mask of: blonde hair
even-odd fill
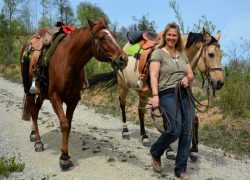
[[[156,49],[163,48],[166,44],[166,40],[165,36],[167,31],[171,28],[173,28],[177,30],[178,36],[178,40],[175,46],[176,49],[181,52],[183,49],[183,47],[181,39],[180,29],[178,25],[174,22],[172,22],[168,24],[167,25],[161,35],[161,37],[159,43],[156,48]]]

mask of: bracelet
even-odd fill
[[[154,96],[158,96],[158,94],[153,94],[155,95],[151,95]]]

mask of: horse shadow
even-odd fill
[[[118,162],[121,163],[129,163],[135,166],[145,169],[149,168],[150,164],[149,147],[145,147],[141,145],[140,138],[138,130],[132,130],[131,137],[128,141],[127,139],[122,140],[116,139],[118,135],[113,135],[119,133],[120,133],[120,139],[122,139],[121,129],[109,129],[93,127],[88,127],[82,132],[73,128],[70,134],[69,143],[69,148],[70,150],[69,155],[72,156],[72,160],[74,165],[72,168],[73,169],[81,165],[80,161],[94,157],[106,158],[106,164],[110,164]],[[49,150],[51,154],[56,155],[60,155],[60,149],[62,136],[58,127],[57,129],[53,129],[41,135],[42,140],[45,145],[45,151]],[[147,154],[149,158],[145,160],[145,153]],[[137,143],[136,147],[133,145]],[[157,136],[156,134],[153,136]]]

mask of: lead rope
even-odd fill
[[[139,109],[147,110],[150,109],[151,116],[153,123],[153,124],[158,131],[162,133],[169,133],[171,129],[171,124],[169,119],[164,109],[159,105],[159,108],[160,114],[156,114],[152,107],[152,104],[145,101],[137,97],[137,96],[127,85],[125,81],[125,79],[124,74],[122,70],[120,70],[121,72],[121,74],[117,71],[116,72],[124,84],[124,85],[133,96],[140,101],[144,102],[146,105],[150,105],[151,107],[144,108],[137,106],[135,106]],[[167,119],[163,118],[163,125],[165,125],[167,121],[168,127],[167,125],[167,130],[163,130],[162,127],[161,129],[155,118],[156,117],[163,117],[163,114],[166,118]],[[120,75],[122,74],[122,76]]]

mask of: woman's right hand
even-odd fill
[[[158,96],[153,96],[151,102],[152,102],[152,106],[153,110],[157,109],[159,106],[159,96],[157,95]]]

